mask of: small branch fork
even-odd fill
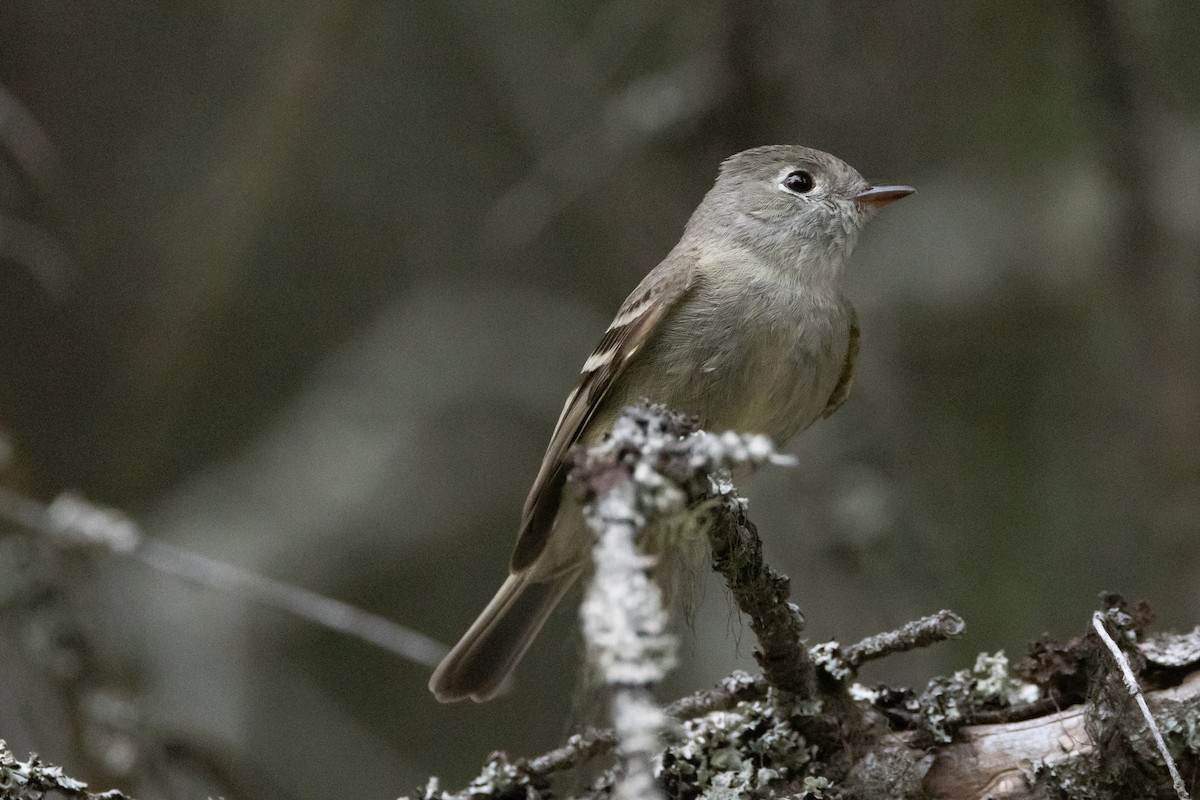
[[[612,719],[623,771],[612,792],[618,798],[654,797],[660,793],[652,772],[666,716],[654,702],[651,690],[676,664],[676,644],[654,575],[657,558],[641,554],[638,544],[652,538],[647,529],[663,520],[683,518],[712,497],[712,475],[768,462],[777,456],[766,438],[735,435],[712,437],[697,431],[694,420],[655,406],[631,408],[618,419],[609,438],[581,456],[572,477],[589,492],[583,515],[597,538],[593,553],[595,570],[581,609],[583,629],[591,661],[612,692]],[[787,582],[764,567],[759,549],[744,547],[725,547],[725,561],[732,570],[749,563],[747,586],[739,601],[754,611],[756,621],[770,608],[783,603],[784,615],[766,621],[774,646],[763,650],[773,655],[778,674],[799,688],[813,688],[812,665],[798,637],[798,611],[786,605]],[[727,507],[737,504],[730,494],[721,498]],[[791,634],[787,650],[776,644]]]
[[[618,421],[609,439],[583,456],[572,477],[587,488],[593,498],[604,498],[611,490],[611,465],[621,467],[639,493],[634,509],[644,527],[648,520],[707,508],[706,524],[713,568],[724,577],[740,610],[747,615],[760,647],[754,654],[770,683],[805,700],[813,698],[816,688],[814,664],[800,638],[805,624],[798,608],[789,602],[789,580],[765,564],[757,528],[745,515],[744,504],[724,477],[736,469],[757,468],[770,463],[791,465],[793,459],[777,454],[768,438],[758,435],[700,433],[695,418],[671,412],[663,406],[629,407]]]

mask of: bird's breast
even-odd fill
[[[813,423],[823,412],[841,374],[849,343],[850,309],[840,294],[815,292],[774,281],[763,281],[699,294],[668,316],[645,357],[632,367],[638,374],[626,386],[656,386],[658,396],[649,398],[700,416],[708,429],[764,433],[781,443]]]

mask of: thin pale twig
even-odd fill
[[[131,555],[159,572],[177,576],[206,587],[237,594],[256,603],[283,611],[329,629],[366,641],[415,663],[435,667],[448,650],[445,646],[425,635],[383,617],[310,590],[261,575],[158,540],[146,538]]]
[[[443,645],[418,632],[380,616],[310,590],[277,580],[144,535],[138,525],[125,515],[95,505],[74,495],[61,495],[48,505],[0,487],[0,519],[72,544],[98,546],[112,554],[135,559],[157,571],[185,579],[201,586],[238,595],[252,602],[286,612],[321,626],[371,643],[417,664],[434,667],[447,651]]]
[[[1093,627],[1119,666],[1125,686],[1137,704],[1171,776],[1174,789],[1181,800],[1190,800],[1190,796],[1175,763],[1168,750],[1155,720],[1149,709],[1140,686],[1124,654],[1108,632],[1105,625],[1105,616],[1103,612],[1096,612],[1093,616]]]

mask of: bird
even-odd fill
[[[863,228],[881,207],[916,191],[907,185],[872,185],[847,163],[827,153],[798,145],[769,145],[740,152],[722,161],[715,183],[692,214],[678,243],[627,297],[588,359],[565,403],[526,502],[506,580],[483,611],[431,675],[428,687],[439,702],[486,701],[496,696],[564,594],[588,569],[593,538],[583,521],[579,499],[567,487],[571,448],[599,443],[624,407],[644,399],[698,417],[706,429],[764,433],[780,444],[838,409],[849,395],[859,348],[859,327],[854,309],[842,290],[845,266]]]

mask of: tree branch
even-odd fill
[[[741,504],[731,499],[718,506],[710,536],[714,569],[724,577],[739,609],[748,616],[759,647],[753,654],[769,684],[807,699],[815,696],[815,667],[801,638],[804,628],[804,619],[797,606],[788,601],[790,590],[788,578],[776,572],[764,563],[761,541],[756,527],[745,515]]]
[[[1064,794],[1089,798],[1180,797],[1166,770],[1131,737],[1128,711],[1101,692],[1064,692],[1078,671],[1098,686],[1113,672],[1111,658],[1098,661],[1093,637],[1046,647],[1045,663],[1021,666],[1036,684],[1013,675],[1004,656],[981,655],[974,668],[932,680],[922,692],[849,684],[861,664],[958,635],[965,625],[954,612],[943,611],[844,648],[834,641],[807,649],[799,639],[804,619],[788,599],[788,580],[763,562],[758,534],[729,485],[718,478],[734,463],[759,464],[777,460],[768,442],[751,437],[697,435],[694,421],[657,407],[628,408],[609,441],[582,457],[574,478],[591,489],[593,498],[606,498],[615,486],[643,485],[644,494],[631,504],[646,515],[616,515],[634,528],[648,516],[706,509],[714,566],[724,576],[756,635],[762,676],[735,673],[716,687],[670,703],[665,713],[683,722],[654,758],[658,785],[669,797],[732,796],[876,798],[1032,798]],[[1183,775],[1195,773],[1200,736],[1200,629],[1188,637],[1161,636],[1146,644],[1146,664],[1159,683],[1145,696]],[[480,778],[457,797],[501,798],[520,788],[528,798],[549,797],[549,774],[605,755],[624,735],[619,731],[592,731],[508,773],[508,783],[491,779],[508,760],[493,760]],[[1117,597],[1105,617],[1132,643],[1139,635],[1137,616],[1124,613]],[[620,769],[607,771],[585,796],[599,800],[621,794]],[[999,724],[968,725],[984,718]]]

